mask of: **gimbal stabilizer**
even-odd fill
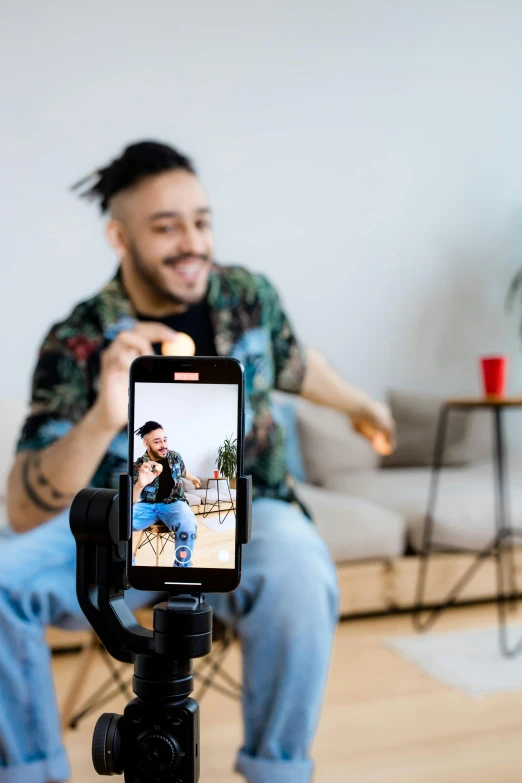
[[[212,643],[212,610],[201,595],[170,595],[169,600],[154,606],[153,632],[140,625],[124,601],[124,591],[129,587],[125,574],[126,548],[131,535],[131,511],[132,483],[129,474],[121,474],[119,493],[106,489],[82,489],[75,498],[70,511],[70,524],[77,543],[77,594],[82,610],[108,652],[122,662],[134,663],[133,689],[137,697],[126,706],[123,716],[106,712],[98,719],[93,738],[93,764],[99,775],[124,774],[125,781],[131,783],[196,783],[199,779],[199,708],[197,702],[189,696],[193,689],[192,659],[209,654]],[[237,477],[236,517],[240,544],[249,542],[251,526],[251,477]]]

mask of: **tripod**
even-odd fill
[[[121,774],[125,770],[125,779],[136,783],[149,780],[160,781],[192,782],[199,780],[199,707],[197,701],[190,697],[194,684],[191,658],[207,654],[211,650],[212,608],[198,596],[182,595],[154,606],[154,653],[136,655],[134,662],[133,690],[136,696],[126,707],[123,716],[105,712],[98,720],[93,735],[93,764],[99,775]],[[171,656],[176,649],[176,658]]]
[[[198,783],[200,770],[199,705],[190,695],[194,686],[192,659],[208,655],[212,644],[212,610],[200,594],[174,595],[154,607],[153,632],[141,626],[124,601],[124,590],[129,587],[125,574],[126,546],[131,536],[131,477],[124,473],[120,478],[120,493],[105,489],[83,489],[74,499],[70,514],[70,526],[77,543],[77,593],[81,608],[110,655],[120,661],[134,664],[132,687],[136,697],[127,704],[123,716],[107,712],[99,718],[94,731],[92,751],[94,766],[99,775],[123,774],[127,783]],[[250,495],[251,477],[239,477],[237,498],[239,543],[247,543],[250,537],[251,502]]]

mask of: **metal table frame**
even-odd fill
[[[516,537],[522,537],[522,530],[511,527],[508,501],[507,478],[507,464],[503,422],[503,414],[506,408],[522,407],[522,399],[486,399],[480,400],[451,400],[443,404],[439,415],[428,504],[425,519],[420,564],[416,588],[416,598],[413,620],[415,628],[420,631],[427,631],[445,609],[455,604],[460,593],[487,558],[494,558],[496,563],[497,599],[500,649],[505,657],[514,657],[522,651],[522,638],[513,645],[509,643],[508,608],[516,606],[517,597],[514,544]],[[434,515],[444,454],[450,411],[455,410],[471,410],[479,408],[490,410],[493,416],[493,448],[495,503],[495,533],[489,543],[482,550],[475,550],[452,547],[433,541]],[[474,561],[448,592],[443,602],[434,606],[427,606],[424,601],[430,554],[443,551],[467,552],[475,554]]]
[[[217,499],[212,505],[209,510],[203,513],[203,518],[206,519],[210,513],[217,509],[219,524],[222,525],[232,510],[235,512],[235,503],[231,493],[230,483],[228,478],[222,476],[218,477],[214,477],[207,479],[207,483],[205,497],[205,509],[206,507],[210,481],[216,481]],[[220,499],[219,484],[222,480],[226,482],[226,488],[228,489],[229,499],[227,500],[225,494],[222,500]],[[221,502],[231,503],[231,506],[226,511],[222,519],[221,516]]]

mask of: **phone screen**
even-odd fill
[[[238,567],[236,535],[236,478],[240,473],[242,383],[233,381],[234,371],[225,371],[227,360],[194,359],[189,367],[185,358],[182,367],[169,357],[150,357],[146,371],[133,373],[130,416],[131,428],[129,442],[133,493],[132,502],[131,583],[143,588],[184,584],[200,585],[206,589],[228,589]],[[145,572],[151,578],[143,580]]]

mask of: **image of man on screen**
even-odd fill
[[[173,532],[175,544],[174,567],[191,567],[197,532],[197,525],[195,516],[185,498],[183,478],[191,480],[197,488],[201,485],[199,479],[187,469],[181,456],[178,452],[169,449],[167,436],[161,425],[155,421],[148,421],[135,432],[142,438],[146,450],[144,454],[133,463],[133,531],[137,532],[161,522]]]

